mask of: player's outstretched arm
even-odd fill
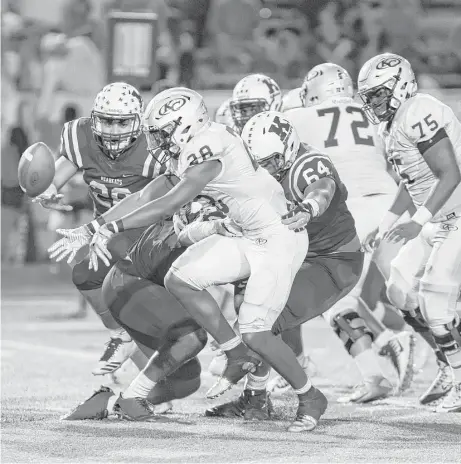
[[[71,211],[73,208],[69,205],[65,205],[60,203],[64,195],[58,193],[61,188],[74,176],[78,169],[78,167],[64,156],[60,156],[55,162],[55,175],[51,184],[46,191],[36,197],[32,201],[35,203],[39,203],[43,208],[65,211]]]
[[[122,217],[120,222],[123,229],[129,229],[142,227],[150,225],[166,217],[170,216],[201,193],[208,183],[217,177],[221,169],[221,163],[215,160],[211,160],[188,168],[185,172],[181,180],[163,196],[147,203],[137,209]]]

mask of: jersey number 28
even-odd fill
[[[355,145],[364,145],[373,146],[374,144],[373,136],[363,137],[359,132],[360,129],[367,129],[370,125],[368,120],[363,112],[358,107],[348,106],[345,109],[349,115],[359,114],[359,119],[351,121],[350,125],[354,139]],[[318,109],[317,112],[319,117],[323,117],[329,115],[333,116],[328,137],[324,143],[324,148],[334,147],[338,146],[338,140],[336,136],[337,131],[341,115],[341,109],[335,106],[333,107]]]

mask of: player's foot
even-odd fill
[[[165,414],[173,410],[173,406],[172,402],[169,401],[167,402],[156,405],[155,406],[155,414]]]
[[[215,355],[210,364],[208,368],[208,370],[213,376],[217,376],[218,377],[222,375],[227,363],[227,356],[222,350],[218,349],[214,351]]]
[[[93,375],[105,375],[114,372],[119,369],[124,362],[134,353],[137,347],[133,340],[126,341],[118,337],[116,338],[111,338],[106,344],[106,348],[96,367],[92,371]]]
[[[108,417],[108,406],[109,400],[115,393],[109,388],[101,385],[100,389],[93,393],[94,394],[80,404],[73,410],[69,413],[60,418],[63,420],[100,420]]]
[[[454,384],[454,379],[453,372],[451,366],[447,364],[437,360],[437,362],[439,369],[435,379],[423,395],[419,398],[419,402],[424,405],[428,404],[437,400],[446,395],[450,391]]]
[[[287,429],[290,432],[296,433],[313,430],[317,425],[320,418],[326,410],[328,405],[328,401],[324,394],[318,389],[312,386],[307,393],[302,395],[298,395],[299,399],[299,404],[296,417],[295,419]]]
[[[270,380],[267,386],[267,390],[270,392],[282,392],[287,390],[291,388],[289,383],[281,376],[277,374],[274,378]],[[317,372],[317,368],[316,366],[308,355],[304,355],[300,362],[301,366],[305,371],[309,378],[313,377]]]
[[[384,398],[390,395],[393,389],[389,381],[383,377],[372,377],[366,380],[361,384],[355,386],[351,393],[345,395],[337,399],[337,402],[342,403],[365,403]]]
[[[229,418],[242,417],[247,420],[269,420],[273,412],[273,408],[269,393],[265,390],[257,390],[257,391],[245,389],[236,400],[211,408],[207,409],[204,416],[211,417],[220,417]]]
[[[461,382],[459,382],[454,384],[442,401],[436,408],[436,412],[448,413],[449,412],[461,412]]]
[[[132,421],[147,421],[156,418],[155,407],[147,399],[135,397],[136,398],[124,398],[121,393],[114,405],[114,414],[120,418]]]
[[[400,393],[408,389],[411,385],[413,379],[414,371],[413,367],[414,361],[414,356],[415,338],[410,332],[403,331],[392,336],[392,337],[384,347],[380,350],[380,354],[388,356],[397,371],[398,377],[398,386],[397,391]]]
[[[216,398],[231,388],[249,372],[254,372],[261,362],[260,360],[250,355],[246,355],[234,358],[228,358],[227,361],[226,366],[221,376],[213,386],[206,392],[206,397],[210,399]]]

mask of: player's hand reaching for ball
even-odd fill
[[[92,234],[86,225],[73,229],[57,229],[56,232],[63,236],[63,238],[55,242],[48,250],[51,259],[55,259],[56,263],[67,257],[67,263],[70,264],[75,257],[79,249],[90,242],[92,237]]]
[[[304,230],[310,221],[312,216],[309,210],[302,204],[299,204],[292,208],[289,212],[282,216],[282,223],[288,226],[289,230],[293,230],[296,232],[300,232]]]
[[[379,228],[377,227],[371,231],[365,238],[362,243],[362,249],[365,251],[370,253],[374,251],[379,245],[381,238],[381,236],[377,233],[379,232]]]
[[[56,187],[51,183],[50,187],[41,194],[33,198],[31,202],[38,203],[43,207],[47,209],[51,209],[59,211],[72,211],[73,207],[70,205],[62,204],[61,202],[64,195],[58,193]]]

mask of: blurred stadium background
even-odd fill
[[[20,154],[26,146],[40,140],[57,149],[63,122],[77,117],[89,115],[94,95],[107,81],[126,80],[142,89],[147,100],[164,85],[186,85],[203,92],[212,112],[228,95],[233,85],[245,74],[258,71],[270,74],[286,90],[299,86],[305,73],[313,66],[324,61],[333,61],[347,68],[355,78],[360,66],[371,56],[384,51],[392,51],[408,58],[417,72],[420,88],[436,94],[461,114],[461,0],[99,0],[2,0],[1,28],[2,86],[2,264],[8,263],[8,267],[47,260],[46,249],[55,237],[51,232],[63,219],[27,202],[18,186],[16,171]],[[77,175],[66,194],[76,208],[65,220],[68,224],[83,221],[82,215],[89,214],[85,187]]]

